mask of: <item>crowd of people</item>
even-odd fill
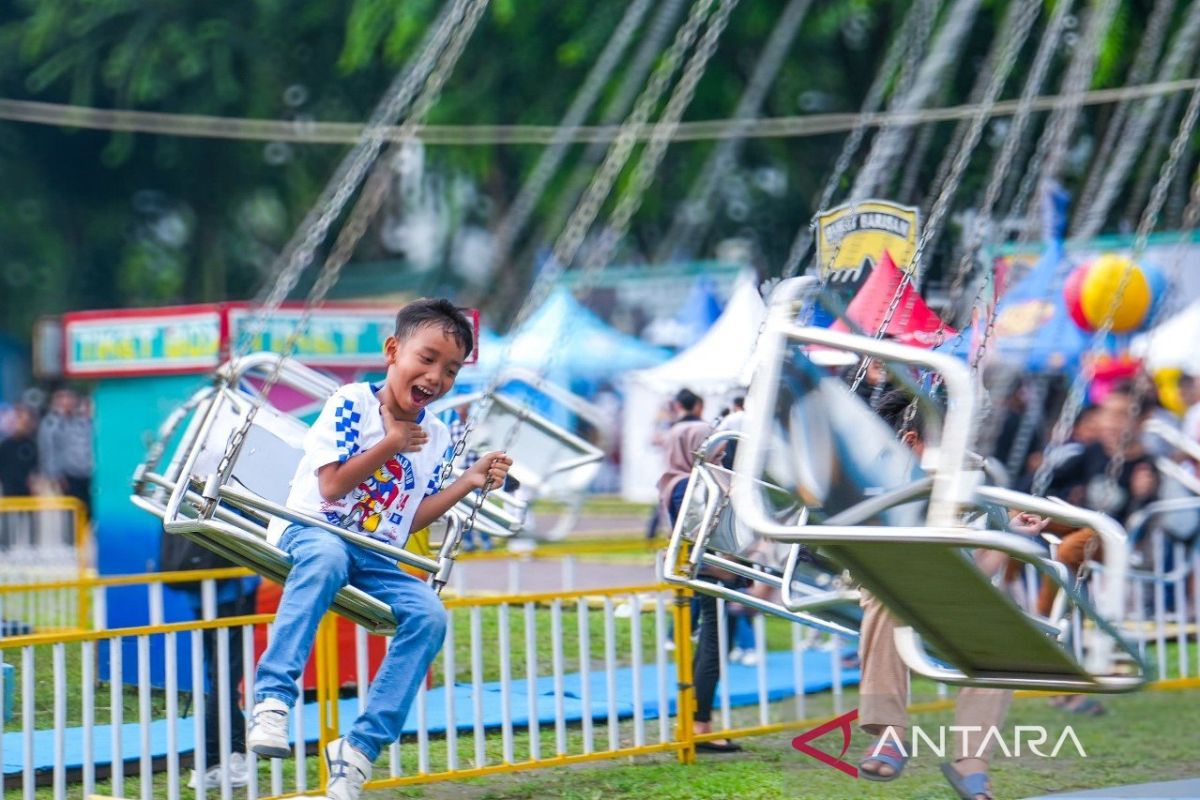
[[[90,514],[92,473],[94,464],[91,401],[68,387],[53,390],[43,412],[35,398],[0,407],[0,496],[64,495],[79,498]]]

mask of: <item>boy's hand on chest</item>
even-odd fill
[[[384,440],[390,452],[419,452],[428,441],[429,436],[426,430],[416,423],[402,420],[397,420],[385,406],[381,405],[380,410],[385,432]]]

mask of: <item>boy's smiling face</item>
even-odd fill
[[[385,344],[388,366],[385,382],[390,394],[389,411],[398,419],[414,421],[428,404],[446,394],[452,387],[465,358],[465,348],[439,324],[425,324],[404,341],[390,336]]]

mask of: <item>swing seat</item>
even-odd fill
[[[255,353],[221,367],[216,383],[199,391],[164,421],[144,463],[135,470],[132,502],[162,519],[166,535],[183,535],[237,564],[282,584],[291,568],[290,558],[275,545],[284,528],[293,523],[322,528],[403,564],[430,573],[438,590],[448,579],[461,526],[458,515],[448,515],[437,557],[431,558],[406,551],[286,508],[288,485],[301,458],[307,425],[296,415],[285,413],[265,402],[258,409],[240,450],[234,455],[226,476],[217,472],[226,444],[254,407],[257,392],[250,376],[268,374],[282,358],[274,353]],[[334,599],[332,610],[375,633],[394,633],[396,620],[388,606],[354,587],[344,587]],[[334,381],[292,360],[284,359],[278,384],[313,400],[306,408],[316,410],[339,386]],[[165,468],[159,468],[167,451],[171,452]]]
[[[942,682],[973,686],[1113,692],[1134,690],[1146,681],[1146,668],[1135,649],[1116,632],[1124,612],[1127,554],[1124,529],[1105,515],[1004,489],[979,485],[980,472],[965,468],[975,405],[966,365],[940,354],[833,331],[796,326],[793,302],[772,303],[759,346],[758,368],[747,399],[747,443],[738,450],[732,493],[734,509],[743,522],[770,540],[817,549],[845,567],[904,624],[896,630],[896,644],[907,665],[917,673]],[[870,408],[839,379],[825,375],[802,350],[813,345],[879,359],[902,377],[915,368],[941,374],[947,394],[947,411],[940,427],[926,424],[924,462],[917,468],[911,451]],[[1104,541],[1106,578],[1093,606],[1059,566],[1048,561],[1033,540],[1005,531],[967,528],[961,520],[965,510],[980,507],[1029,511],[1074,525],[1093,527]],[[1032,566],[1061,589],[1062,596],[1088,625],[1068,645],[1064,614],[1044,620],[1022,610],[982,573],[965,550],[995,550]],[[808,508],[807,517],[794,522],[778,519],[762,483],[785,487]],[[1133,664],[1133,674],[1117,673],[1117,649]]]
[[[859,592],[846,584],[840,568],[799,545],[784,545],[764,538],[738,518],[728,502],[733,472],[707,460],[724,443],[745,438],[738,432],[724,431],[713,434],[701,445],[665,552],[662,577],[665,581],[734,602],[829,633],[857,636],[860,619]],[[780,600],[764,598],[754,592],[716,584],[700,578],[701,572],[715,570],[767,585],[780,594]],[[774,516],[793,519],[805,512],[792,497],[777,487],[762,484],[759,489],[771,497]]]
[[[490,490],[479,510],[475,528],[491,535],[506,537],[533,533],[527,515],[530,504],[537,498],[566,503],[567,511],[548,538],[560,538],[569,531],[589,488],[599,471],[605,451],[602,445],[593,444],[550,418],[581,419],[597,430],[602,430],[599,410],[576,395],[526,370],[505,371],[495,385],[506,389],[520,383],[535,391],[550,405],[546,414],[537,413],[508,394],[494,392],[481,417],[474,419],[469,441],[470,448],[475,454],[504,449],[514,461],[509,473],[521,486],[516,494],[497,487]],[[481,391],[443,398],[430,406],[432,414],[467,405],[474,411],[481,406],[486,393]],[[468,516],[477,500],[471,495],[455,506],[457,513]],[[456,476],[463,469],[456,466]]]

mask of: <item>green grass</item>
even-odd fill
[[[737,757],[702,756],[702,763],[692,767],[677,766],[672,755],[647,756],[604,763],[377,792],[368,796],[509,798],[544,797],[644,799],[648,786],[665,798],[768,797],[951,797],[933,761],[911,764],[902,782],[889,788],[852,780],[791,750],[789,733],[748,740],[748,752]],[[1072,723],[1090,756],[1051,762],[1031,757],[1000,760],[993,772],[999,797],[1020,797],[1048,791],[1181,777],[1197,762],[1188,746],[1200,721],[1200,691],[1146,693],[1105,699],[1110,715],[1097,720],[1068,717],[1049,708],[1044,700],[1017,701],[1008,724],[1043,724],[1055,731]],[[53,725],[54,685],[50,646],[36,648],[35,701],[38,728]],[[498,680],[500,613],[495,606],[479,609],[483,681]],[[65,646],[68,725],[81,724],[80,646]],[[470,682],[470,611],[464,608],[454,611],[456,681]],[[564,672],[579,670],[579,617],[575,603],[563,604]],[[551,675],[551,609],[539,606],[535,610],[538,675]],[[606,644],[602,609],[591,607],[588,612],[589,662],[593,670],[603,670]],[[619,665],[630,663],[633,620],[615,619],[613,640]],[[793,640],[790,623],[766,617],[767,646],[772,650],[789,649]],[[652,613],[639,618],[644,662],[653,662],[657,632]],[[510,645],[514,653],[524,654],[524,613],[520,607],[509,609]],[[828,694],[807,698],[806,718],[832,714],[834,699]],[[109,684],[98,684],[95,695],[97,723],[109,722]],[[125,687],[121,699],[126,723],[139,719],[136,688]],[[794,699],[771,705],[770,722],[796,718]],[[474,749],[470,734],[459,736],[459,768],[471,767]],[[757,708],[733,709],[734,727],[758,725]],[[916,679],[913,684],[914,701],[935,699],[936,685]],[[446,740],[431,740],[433,769],[444,769]],[[1178,675],[1178,645],[1171,641],[1167,647],[1167,679]],[[491,764],[501,760],[499,733],[490,732],[486,741]],[[152,718],[163,718],[166,695],[156,690],[151,693]],[[518,761],[529,754],[528,734],[516,732],[513,743]],[[5,724],[5,731],[21,730],[21,685],[15,687],[17,716]],[[578,725],[570,727],[568,752],[581,752],[582,734]],[[948,712],[915,717],[922,724],[950,723]],[[553,729],[542,730],[542,755],[554,752]],[[416,771],[415,748],[405,746],[404,773]],[[524,656],[511,666],[514,680],[524,679]],[[128,797],[139,796],[136,779],[127,780],[122,792]],[[855,707],[856,690],[846,689],[841,708]],[[153,797],[165,793],[165,772],[156,776]],[[607,727],[596,724],[596,742],[606,748]],[[629,746],[632,731],[628,721],[621,726],[622,745]],[[285,792],[293,783],[292,765],[283,766]],[[443,682],[442,655],[434,668],[435,686]],[[20,652],[7,651],[6,659],[20,668]],[[316,785],[316,760],[310,759],[310,788]],[[268,793],[271,786],[264,767],[260,790]],[[657,738],[657,722],[647,722],[649,736]],[[182,692],[178,701],[182,712],[190,697]],[[856,736],[854,748],[866,747],[865,737]],[[1194,648],[1188,672],[1196,673]],[[103,793],[112,787],[105,782],[97,790]],[[1151,662],[1155,662],[1153,645],[1148,648]],[[37,796],[52,797],[47,787]]]
[[[367,798],[475,798],[493,800],[552,797],[645,800],[649,791],[661,798],[870,798],[874,797],[953,798],[937,768],[937,758],[914,758],[899,783],[885,786],[853,780],[794,751],[790,745],[793,732],[743,739],[747,752],[736,756],[700,755],[698,764],[683,767],[670,754],[621,758],[608,762],[369,792]],[[1014,702],[1006,725],[1043,725],[1055,733],[1070,723],[1089,756],[1081,759],[1069,748],[1060,760],[998,757],[992,768],[997,797],[1022,797],[1040,793],[1170,779],[1200,774],[1193,754],[1194,733],[1200,721],[1200,690],[1152,691],[1103,699],[1109,713],[1101,718],[1078,718],[1050,708],[1045,699],[1022,699]],[[806,718],[832,716],[834,698],[828,693],[807,698]],[[457,744],[460,769],[472,766],[475,745],[469,733],[459,735]],[[447,744],[444,738],[432,738],[430,744],[433,771],[445,769]],[[770,721],[795,719],[795,701],[791,699],[770,705]],[[914,714],[914,722],[927,726],[952,724],[951,711]],[[759,724],[757,708],[732,709],[734,728]],[[417,768],[413,739],[406,739],[402,748],[402,772],[412,774]],[[500,734],[488,733],[486,743],[489,764],[502,759]],[[528,757],[529,736],[520,728],[513,737],[516,760]],[[936,698],[932,683],[915,681],[914,701],[923,702]],[[567,752],[582,752],[582,734],[578,724],[569,727]],[[847,760],[857,761],[869,740],[856,732]],[[553,727],[541,729],[542,756],[554,753]],[[292,791],[295,770],[290,762],[282,765],[284,792]],[[127,777],[122,791],[125,798],[141,796],[137,778]],[[849,687],[841,699],[842,710],[856,706],[858,691]],[[607,746],[608,727],[597,723],[594,736],[599,749]],[[620,726],[622,747],[631,745],[632,725],[627,721]],[[156,775],[152,797],[165,795],[165,772]],[[260,793],[271,792],[268,769],[260,766]],[[310,791],[318,779],[316,759],[307,760]],[[52,791],[46,786],[37,791],[38,800],[50,800]],[[647,721],[648,737],[657,738],[657,721]],[[112,790],[107,779],[96,786],[101,795]],[[387,765],[379,765],[375,778],[387,778]],[[136,705],[127,704],[127,720],[135,719]],[[70,797],[81,797],[81,785],[70,786]]]
[[[742,739],[746,752],[732,756],[700,755],[696,765],[679,765],[673,755],[642,756],[574,767],[566,767],[368,792],[366,798],[513,800],[560,798],[575,800],[706,800],[786,798],[790,800],[857,800],[861,798],[911,798],[915,800],[951,800],[954,796],[939,772],[936,757],[915,757],[897,783],[874,784],[842,775],[793,750],[790,732]],[[1041,725],[1055,733],[1070,723],[1087,753],[1084,759],[1067,748],[1059,759],[997,757],[992,766],[993,787],[998,797],[1019,798],[1043,793],[1192,777],[1200,773],[1194,755],[1194,733],[1200,721],[1200,690],[1148,692],[1104,699],[1109,713],[1101,718],[1076,718],[1050,708],[1044,699],[1015,700],[1006,724]],[[913,721],[926,726],[952,724],[952,711],[916,714]],[[457,742],[461,769],[471,766],[474,745],[468,735]],[[430,741],[433,769],[444,768],[446,747],[444,738]],[[868,738],[856,732],[847,759],[856,762],[868,746]],[[829,695],[809,699],[812,715],[832,713]],[[500,735],[491,733],[486,744],[490,763],[501,760]],[[402,761],[405,772],[415,771],[415,750],[406,739]],[[518,760],[528,754],[528,737],[520,732],[513,739]],[[139,780],[127,776],[123,789],[124,797],[140,797]],[[282,768],[284,792],[292,791],[294,774],[290,761]],[[754,724],[755,711],[735,710],[735,724]],[[582,737],[577,726],[570,730],[569,751],[579,753]],[[260,765],[259,789],[264,795],[270,791],[269,771]],[[317,784],[317,762],[307,759],[310,792]],[[553,753],[553,733],[542,731],[542,754]],[[165,796],[165,772],[156,775],[153,796]],[[788,713],[791,701],[773,705],[772,715]],[[845,708],[853,708],[857,694],[850,689],[844,698]],[[606,742],[607,727],[596,726],[596,742]],[[38,800],[50,800],[52,791],[46,786],[37,791]],[[108,780],[97,783],[100,794],[112,791]],[[378,766],[374,777],[387,778],[387,766]],[[70,797],[81,797],[81,786],[72,785]],[[628,738],[628,724],[622,726],[623,739]],[[194,796],[185,788],[182,798]]]
[[[568,767],[402,790],[372,792],[368,797],[475,798],[482,800],[529,800],[554,797],[575,800],[673,800],[754,800],[772,798],[838,800],[899,797],[926,800],[955,797],[939,771],[937,757],[912,759],[901,779],[888,785],[852,779],[793,750],[790,732],[741,740],[747,751],[736,756],[700,755],[696,765],[677,765],[673,756],[649,756],[600,766]],[[1070,723],[1088,756],[1080,759],[1073,749],[1065,749],[1057,760],[1025,754],[1020,758],[997,757],[992,766],[993,789],[997,797],[1016,798],[1046,793],[1200,776],[1194,751],[1195,731],[1200,722],[1200,690],[1149,692],[1104,699],[1109,714],[1098,718],[1077,718],[1052,709],[1043,698],[1014,701],[1007,725],[1042,725],[1054,733]],[[924,725],[953,724],[952,711],[916,715],[913,720]],[[856,732],[847,759],[857,762],[868,744],[866,736]],[[845,700],[852,706],[852,691]]]

